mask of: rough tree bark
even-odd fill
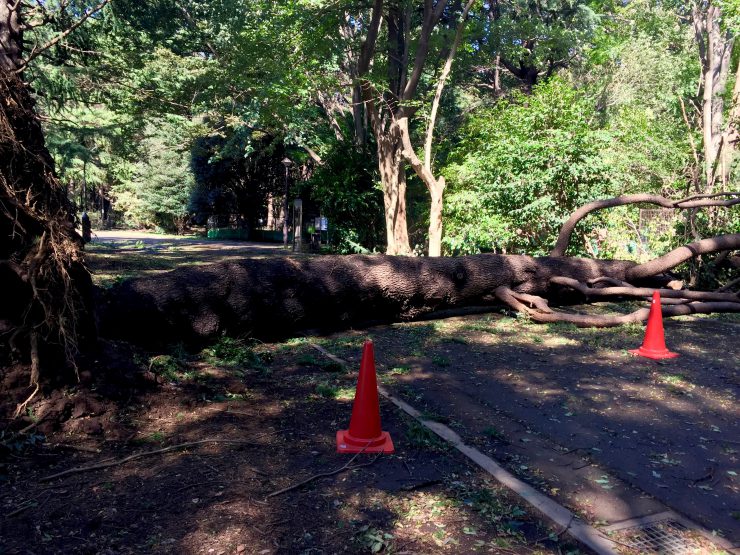
[[[20,2],[11,2],[7,0],[0,0],[0,68],[8,72],[14,72],[20,68],[23,62],[21,55],[23,36],[20,14]]]
[[[261,337],[286,336],[303,329],[336,329],[372,322],[414,319],[437,310],[496,301],[493,293],[502,285],[510,286],[522,293],[545,294],[551,289],[550,278],[564,275],[584,282],[605,275],[624,280],[632,262],[567,258],[536,258],[520,255],[498,255],[491,254],[451,258],[426,258],[379,255],[326,256],[306,259],[249,260],[206,267],[181,268],[163,275],[129,280],[104,292],[98,302],[100,333],[105,336],[125,338],[146,344],[178,341],[203,342],[223,334],[249,334]]]
[[[721,28],[723,15],[719,5],[709,2],[693,3],[691,17],[702,72],[699,87],[701,95],[701,122],[704,172],[704,180],[698,192],[711,193],[718,187],[727,187],[737,142],[736,131],[738,111],[738,84],[736,83],[727,123],[724,122],[725,111],[724,96],[729,74],[734,38],[729,29],[725,30]],[[740,75],[740,63],[737,70]]]
[[[548,298],[560,303],[593,298],[649,298],[655,287],[669,284],[670,277],[660,275],[689,256],[697,253],[740,248],[740,234],[712,238],[678,249],[646,264],[615,260],[597,260],[557,256],[536,258],[522,255],[487,254],[454,258],[422,258],[379,256],[322,257],[297,260],[290,259],[254,260],[196,268],[182,268],[160,276],[129,280],[105,292],[99,303],[100,333],[152,345],[178,341],[201,343],[225,334],[275,338],[308,329],[330,330],[371,323],[414,319],[442,310],[473,305],[501,303],[529,314],[533,320],[544,322],[569,321],[581,326],[611,326],[646,319],[649,311],[643,309],[631,315],[595,316],[556,312],[548,306]],[[665,316],[715,311],[740,312],[740,296],[730,292],[713,293],[662,289],[666,298]]]

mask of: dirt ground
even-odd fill
[[[434,553],[438,552],[561,553],[580,552],[547,528],[520,503],[415,422],[382,402],[383,427],[390,432],[396,447],[395,455],[359,455],[350,469],[273,497],[269,494],[352,462],[349,456],[335,454],[335,431],[348,425],[356,372],[326,361],[303,341],[251,347],[237,341],[226,340],[195,356],[177,350],[148,358],[121,345],[107,344],[99,362],[108,366],[109,379],[63,390],[34,404],[25,422],[35,423],[31,437],[5,447],[0,468],[2,553]],[[48,479],[58,472],[192,442],[210,442],[152,454],[119,465]]]
[[[541,326],[504,313],[386,326],[276,344],[262,344],[227,338],[201,353],[190,353],[180,344],[160,353],[146,353],[128,345],[104,343],[99,356],[88,361],[80,383],[37,398],[22,419],[10,420],[10,411],[26,392],[22,368],[0,369],[2,393],[0,451],[0,553],[440,553],[585,553],[557,531],[548,530],[539,517],[417,423],[381,401],[383,425],[392,435],[397,452],[390,456],[360,455],[352,468],[269,498],[270,493],[342,467],[349,458],[335,454],[334,431],[347,426],[362,342],[369,336],[374,340],[380,381],[429,417],[449,425],[467,442],[506,465],[508,469],[597,526],[669,507],[735,542],[739,542],[738,464],[740,361],[737,352],[737,318],[683,318],[665,323],[668,344],[681,358],[661,362],[632,358],[625,350],[639,346],[645,329],[638,325],[609,330],[581,330],[561,325]],[[102,286],[128,276],[239,256],[267,256],[281,253],[248,246],[144,236],[99,242],[88,249],[96,283]],[[46,480],[50,475],[73,468],[205,440],[220,440],[146,455],[121,464]],[[336,365],[311,348],[312,341],[350,362],[349,369]],[[705,543],[697,552],[712,552]]]

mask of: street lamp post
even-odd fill
[[[283,239],[284,247],[287,248],[288,242],[288,225],[289,203],[289,169],[292,165],[292,161],[286,157],[281,162],[285,167],[284,190],[284,202]]]

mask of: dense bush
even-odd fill
[[[618,193],[619,185],[603,153],[612,139],[609,133],[594,125],[595,115],[593,102],[559,78],[536,87],[532,95],[515,93],[512,98],[478,110],[471,115],[463,131],[463,139],[445,172],[451,187],[446,199],[444,246],[452,254],[497,250],[503,252],[526,252],[530,254],[544,254],[553,243],[561,223],[570,212],[585,201]]]
[[[384,242],[383,202],[382,193],[378,185],[377,164],[372,156],[364,151],[352,148],[345,144],[338,143],[333,145],[323,164],[317,167],[312,177],[305,185],[305,190],[312,201],[320,207],[323,215],[329,218],[330,238],[333,249],[340,253],[358,253],[380,250]]]

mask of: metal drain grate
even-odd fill
[[[647,524],[619,530],[620,541],[641,553],[655,553],[663,555],[684,555],[696,553],[698,545],[685,536],[689,529],[680,523],[673,520],[664,520]]]

